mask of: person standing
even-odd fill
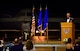
[[[73,19],[75,19],[71,17],[71,13],[69,12],[66,13],[67,21],[68,22],[73,22]]]

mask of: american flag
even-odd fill
[[[33,6],[32,13],[32,19],[31,30],[31,36],[35,35],[35,21],[34,10],[35,8]]]

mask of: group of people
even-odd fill
[[[71,43],[71,38],[68,38],[68,42],[66,44],[66,51],[80,51],[80,36],[78,36],[78,39],[76,39],[74,44]]]
[[[25,42],[27,43],[23,44],[22,41],[23,41],[22,37],[18,37],[20,38],[15,38],[13,42],[8,41],[4,43],[3,44],[1,40],[0,43],[0,51],[36,51],[36,50],[31,40],[30,39]]]

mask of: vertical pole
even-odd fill
[[[48,42],[48,23],[47,25],[47,44]]]

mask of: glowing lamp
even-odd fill
[[[36,33],[39,33],[38,29],[37,31],[36,29]]]
[[[43,29],[41,32],[44,33]]]

